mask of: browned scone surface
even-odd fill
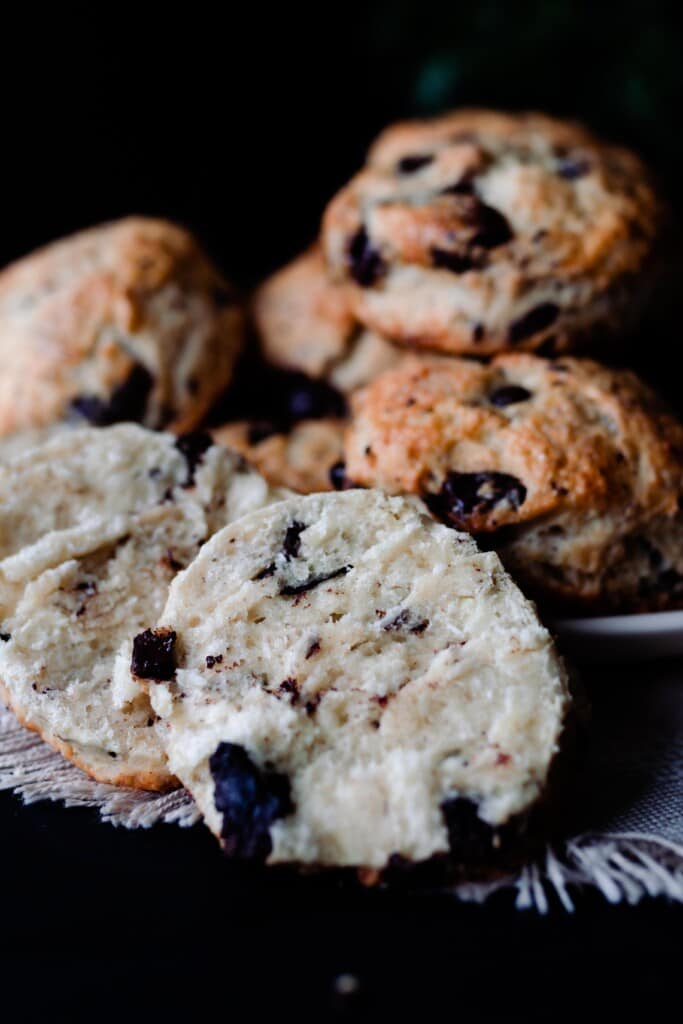
[[[343,393],[348,393],[367,383],[381,371],[396,363],[401,357],[401,349],[376,333],[363,328],[352,312],[349,289],[330,280],[319,245],[315,245],[268,278],[257,290],[252,300],[251,313],[263,353],[268,362],[283,369],[301,372],[312,378],[322,378]]]
[[[229,380],[242,339],[243,317],[236,296],[185,229],[161,220],[133,217],[84,231],[32,253],[0,272],[0,436],[76,416],[99,426],[132,419],[152,428],[166,427],[178,432],[195,428]]]
[[[330,470],[343,459],[343,421],[335,419],[303,420],[292,426],[288,432],[271,431],[258,423],[243,421],[227,424],[212,431],[214,441],[238,452],[272,484],[305,494],[332,490]]]
[[[552,362],[529,354],[500,355],[487,366],[466,359],[411,357],[354,396],[352,420],[345,437],[346,477],[352,483],[422,496],[438,519],[477,535],[485,544],[495,547],[512,573],[535,595],[563,606],[629,610],[672,607],[683,603],[683,427],[633,373],[608,369],[592,361],[566,357]]]
[[[404,343],[456,353],[490,354],[508,348],[567,350],[596,335],[624,329],[642,301],[653,273],[653,254],[663,224],[663,210],[641,161],[627,150],[602,143],[581,126],[536,114],[504,114],[482,110],[463,110],[431,120],[397,124],[383,132],[370,150],[366,166],[330,203],[324,215],[322,237],[327,261],[334,278],[349,287],[353,311],[360,321],[384,336]]]

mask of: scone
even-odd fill
[[[559,745],[569,704],[566,676],[548,633],[493,553],[480,553],[470,538],[434,522],[413,501],[360,490],[293,498],[241,519],[213,537],[186,573],[175,580],[157,629],[144,631],[134,642],[133,669],[148,682],[172,770],[194,796],[209,826],[232,858],[265,862],[383,868],[397,858],[419,863],[450,850],[457,861],[467,860],[473,831],[488,856],[542,795]]]
[[[347,289],[331,283],[318,244],[266,280],[256,292],[252,301],[251,311],[262,351],[267,361],[284,369],[301,372],[314,379],[322,378],[345,395],[373,379],[378,373],[396,363],[401,357],[401,349],[379,335],[362,327],[352,313]]]
[[[271,484],[304,493],[310,493],[329,490],[333,487],[332,469],[343,460],[343,434],[345,422],[335,419],[305,420],[293,425],[289,431],[283,432],[266,423],[240,421],[211,430],[215,442],[241,453]]]
[[[274,498],[265,481],[246,467],[240,456],[212,444],[209,436],[156,434],[132,424],[100,429],[85,428],[70,430],[0,467],[0,692],[22,722],[98,781],[160,790],[174,782],[154,728],[154,717],[147,698],[132,682],[129,669],[133,636],[162,611],[171,579],[192,560],[202,543],[226,522]]]
[[[128,420],[181,433],[195,428],[230,380],[234,362],[242,343],[243,315],[235,295],[186,230],[161,220],[129,218],[79,233],[29,255],[0,272],[0,436],[74,417],[99,425]]]
[[[451,353],[484,355],[514,348],[544,349],[546,354],[568,350],[595,336],[617,332],[628,325],[648,291],[664,219],[663,208],[639,159],[627,150],[602,143],[578,125],[537,114],[505,114],[479,110],[463,110],[431,120],[400,124],[388,128],[371,147],[366,167],[332,200],[324,215],[322,237],[327,262],[334,278],[350,294],[352,311],[363,324],[389,339]]]
[[[547,603],[587,610],[644,610],[681,606],[683,595],[683,427],[633,373],[608,369],[594,362],[567,357],[552,362],[528,353],[497,356],[488,366],[464,359],[437,357],[407,360],[354,396],[352,419],[345,438],[346,482],[396,493],[420,494],[436,517],[494,547],[525,591]]]

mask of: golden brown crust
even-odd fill
[[[603,144],[580,126],[535,114],[505,115],[487,111],[461,111],[430,121],[400,124],[386,130],[371,149],[366,167],[332,200],[324,216],[322,234],[327,261],[335,279],[348,284],[355,314],[365,325],[395,340],[454,353],[491,354],[509,347],[534,349],[551,340],[556,352],[576,346],[587,334],[624,327],[643,294],[652,269],[648,264],[663,224],[663,210],[640,160],[625,149]]]
[[[258,425],[243,421],[227,424],[212,431],[215,441],[239,452],[273,485],[285,487],[305,494],[331,490],[330,470],[333,465],[341,460],[343,455],[342,439],[344,426],[341,420],[326,419],[303,421],[293,426],[288,433],[275,433],[259,438]]]
[[[268,362],[287,370],[302,372],[310,377],[323,379],[343,393],[349,394],[401,359],[402,350],[377,334],[363,328],[352,313],[348,289],[335,284],[330,280],[319,245],[316,244],[265,281],[252,298],[251,312],[263,354]]]
[[[347,290],[330,283],[319,246],[315,245],[267,279],[255,292],[251,305],[251,312],[259,337],[264,355],[269,362],[287,369],[299,370],[313,377],[322,377],[329,366],[344,356],[357,324],[350,308]]]
[[[46,743],[95,781],[116,786],[134,788],[154,792],[164,792],[178,787],[180,783],[170,772],[146,771],[122,771],[113,766],[100,769],[94,767],[92,759],[82,759],[72,745],[41,729],[35,722],[24,716],[11,699],[10,693],[0,679],[0,697],[19,722],[27,731],[34,732]]]
[[[145,218],[128,218],[60,240],[14,263],[0,273],[0,435],[49,424],[69,416],[74,408],[94,420],[137,419],[151,427],[166,425],[180,433],[197,425],[218,393],[227,385],[241,340],[242,315],[233,293],[186,230],[164,221]]]
[[[567,357],[551,362],[529,354],[500,355],[487,365],[457,358],[407,357],[399,367],[384,374],[352,399],[352,419],[345,436],[346,475],[356,484],[422,495],[438,517],[477,535],[490,535],[502,558],[520,576],[534,580],[534,591],[598,603],[607,597],[614,606],[664,607],[680,603],[683,566],[683,529],[680,506],[683,493],[683,426],[664,408],[653,393],[630,372],[610,370],[594,362]]]

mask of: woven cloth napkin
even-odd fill
[[[553,899],[572,911],[572,894],[579,887],[593,886],[611,903],[635,903],[647,896],[666,896],[683,904],[683,661],[627,667],[608,667],[582,673],[592,708],[588,747],[582,752],[569,798],[563,806],[562,839],[546,849],[544,855],[508,876],[489,883],[461,883],[455,891],[460,899],[481,901],[503,888],[515,890],[517,906],[546,912]],[[66,806],[96,807],[103,820],[128,828],[147,828],[160,821],[186,827],[196,824],[200,817],[190,796],[181,789],[162,796],[95,783],[44,744],[35,734],[25,731],[0,702],[0,789],[11,789],[28,804],[43,799],[62,801]]]

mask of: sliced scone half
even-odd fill
[[[521,820],[544,793],[570,703],[565,671],[548,633],[493,553],[481,553],[470,537],[430,520],[418,502],[367,489],[292,498],[244,517],[216,534],[186,572],[175,578],[157,628],[144,631],[134,641],[133,671],[147,682],[172,769],[195,798],[209,826],[231,857],[245,860],[382,869],[397,857],[417,863],[448,852],[466,861],[473,827],[493,852],[505,827]]]
[[[227,522],[274,499],[274,492],[238,455],[212,443],[208,435],[195,434],[177,438],[130,425],[69,430],[0,466],[0,692],[22,722],[98,781],[158,790],[175,782],[155,730],[155,718],[145,693],[132,681],[129,670],[133,637],[162,611],[171,579],[192,560],[203,543]]]

